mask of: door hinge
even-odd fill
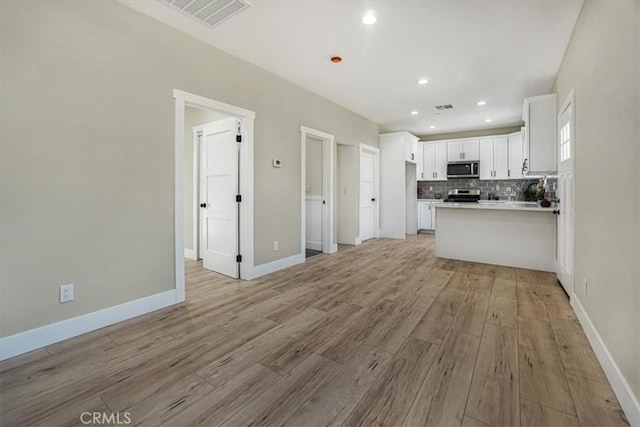
[[[242,196],[238,194],[237,196],[236,194],[236,202],[240,203],[241,201],[242,203]]]
[[[237,255],[236,257],[236,261],[237,263],[241,263],[242,261],[242,255]]]
[[[236,142],[241,143],[242,141],[242,135],[236,135]]]

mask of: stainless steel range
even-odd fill
[[[480,199],[480,189],[453,189],[448,192],[448,197],[443,201],[448,202],[452,202],[461,203],[459,202],[468,203],[477,203]]]

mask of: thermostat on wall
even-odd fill
[[[280,168],[281,166],[281,160],[277,159],[273,159],[272,164],[274,168]]]

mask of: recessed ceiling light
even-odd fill
[[[420,85],[424,85],[428,83],[428,79],[424,78],[420,79],[416,82]]]
[[[478,101],[477,104],[478,106],[482,106],[486,105],[486,101]]]
[[[330,58],[331,62],[335,63],[339,63],[343,60],[342,59],[341,57],[336,55],[337,56],[333,56]]]
[[[377,22],[377,18],[374,11],[370,10],[368,10],[363,17],[361,21],[364,25],[372,25]]]
[[[437,127],[433,125],[432,125],[428,127],[431,129],[433,129]]]
[[[414,111],[416,110],[410,112],[412,113],[409,114],[413,115],[417,115],[418,113],[418,111]]]
[[[488,123],[493,121],[491,120],[493,119],[488,118],[484,120],[484,121]]]

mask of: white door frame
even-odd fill
[[[176,304],[185,301],[184,236],[184,158],[185,108],[189,106],[207,110],[218,111],[239,118],[242,124],[242,136],[243,140],[240,146],[240,192],[242,199],[239,224],[240,236],[240,254],[242,258],[240,265],[240,278],[248,280],[254,277],[254,158],[254,128],[255,112],[176,89],[172,92],[175,102],[174,169],[174,251],[176,295]]]
[[[374,155],[374,194],[376,201],[373,211],[374,213],[374,238],[379,238],[380,236],[379,216],[380,198],[380,170],[379,172],[380,164],[380,149],[366,144],[361,143],[359,144],[358,165],[358,169],[360,166],[360,162],[363,151],[368,151]],[[359,225],[360,217],[360,197],[358,197],[358,231],[360,234],[360,223]],[[359,235],[356,241],[356,245],[362,243],[361,237]],[[360,188],[360,176],[358,171],[358,192]]]
[[[561,116],[567,108],[571,107],[570,120],[570,135],[571,139],[570,154],[571,169],[573,177],[573,188],[571,192],[573,198],[572,203],[573,211],[574,215],[572,225],[573,229],[571,235],[573,238],[571,255],[573,258],[571,262],[572,270],[570,272],[572,281],[570,284],[562,283],[570,298],[573,299],[575,290],[575,234],[575,186],[576,172],[575,168],[576,140],[576,132],[575,89],[574,87],[570,92],[558,111],[556,120],[557,128],[557,145],[556,150],[558,162],[558,178],[560,174],[560,128],[559,124]],[[560,215],[563,215],[563,206],[560,204]],[[560,234],[558,229],[557,235],[559,239]],[[555,271],[560,271],[559,266]]]
[[[306,211],[305,207],[306,195],[306,140],[307,136],[314,137],[323,141],[323,199],[325,203],[323,206],[323,252],[331,254],[337,252],[337,243],[334,242],[334,210],[335,204],[334,197],[335,168],[336,144],[334,135],[304,126],[300,126],[301,136],[301,253],[304,258],[306,250]]]

